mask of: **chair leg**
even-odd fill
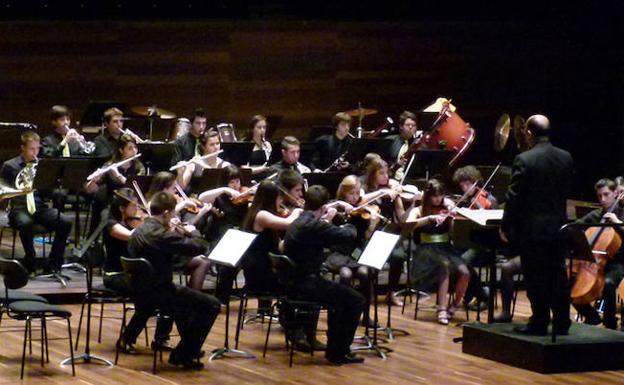
[[[75,345],[75,350],[77,351],[78,349],[79,341],[81,333],[82,321],[83,321],[84,309],[86,301],[90,301],[90,298],[85,297],[82,302],[80,315],[79,320]]]
[[[244,308],[243,304],[246,297],[246,296],[242,295],[240,299],[239,308],[237,319],[237,325],[235,337],[235,349],[238,349],[239,345],[239,342],[240,332],[242,328],[242,324],[244,319],[243,314]]]
[[[104,302],[101,302],[99,325],[98,339],[98,343],[101,343],[102,331],[103,318],[104,306]]]
[[[272,323],[273,315],[273,307],[271,307],[270,310],[270,315],[267,331],[263,353],[263,359],[264,357],[265,359],[268,346],[269,337]]]
[[[29,341],[29,354],[32,355],[32,326],[30,318],[27,321],[28,325]]]
[[[124,331],[126,326],[126,307],[124,302],[122,305],[122,322],[121,322],[119,334],[118,341],[121,340]],[[115,346],[115,358],[114,362],[116,366],[118,364],[119,352],[119,345],[116,341]]]
[[[45,365],[44,359],[45,351],[44,353],[45,347],[45,335],[44,337],[45,332],[45,328],[44,324],[45,316],[41,318],[41,328],[40,332],[41,338],[41,350],[40,348],[41,354],[41,366],[44,367]]]
[[[15,259],[15,248],[16,242],[17,230],[15,229],[13,229],[12,240],[12,251],[11,258],[14,259]]]
[[[72,376],[75,376],[74,354],[73,352],[72,345],[72,333],[71,328],[70,317],[67,317],[68,336],[69,338],[69,348],[71,361],[72,369]]]
[[[153,349],[153,358],[152,373],[155,374],[156,374],[157,356],[159,349],[157,348],[155,349]],[[157,325],[161,318],[159,314],[156,318],[157,320]]]
[[[242,316],[241,331],[244,327],[245,319],[244,315],[245,316],[247,310],[248,302],[248,297],[245,297],[244,299],[244,303],[242,307]]]
[[[47,332],[47,321],[45,317],[43,319],[45,342],[46,360],[47,364],[48,363],[50,362],[49,357],[48,335]]]
[[[27,317],[26,319],[24,332],[24,336],[22,353],[21,370],[20,379],[23,379],[24,373],[25,360],[26,346],[28,337],[29,323],[29,319],[31,319]]]
[[[420,297],[417,292],[416,295],[415,307],[414,314],[414,320],[417,320],[419,304],[419,299]]]

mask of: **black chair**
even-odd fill
[[[152,264],[147,260],[143,258],[129,258],[121,257],[121,262],[123,270],[134,292],[141,291],[153,282],[154,270]],[[150,317],[156,317],[157,323],[165,319],[171,318],[172,317],[159,309],[155,309],[150,313]],[[156,365],[158,356],[160,352],[160,359],[162,362],[162,350],[157,348],[154,344],[153,353],[152,373],[156,375]],[[125,329],[125,317],[120,328],[119,337],[121,338]],[[115,364],[116,366],[118,362],[119,352],[119,348],[116,343]],[[136,300],[136,298],[131,299]]]
[[[318,313],[323,310],[331,311],[331,308],[321,302],[301,300],[291,297],[287,294],[289,290],[285,290],[277,299],[276,303],[270,307],[269,320],[263,353],[263,359],[266,355],[271,328],[276,307],[280,309],[280,322],[286,332],[286,348],[289,349],[289,367],[293,367],[293,359],[295,347],[294,343],[289,343],[288,336],[289,331],[311,326],[310,325],[311,319],[315,318]],[[276,274],[279,282],[282,287],[287,288],[292,285],[294,277],[294,272],[295,264],[291,259],[284,255],[269,253],[269,257],[272,269]],[[310,345],[312,346],[314,335],[308,335]],[[310,349],[310,355],[314,356],[314,349]]]
[[[268,302],[272,304],[274,300],[279,298],[280,294],[276,293],[254,291],[244,287],[236,294],[231,294],[240,299],[235,338],[235,349],[238,349],[240,334],[244,327],[245,323],[254,319],[260,318],[263,325],[266,317],[264,316],[271,313],[271,305],[265,308],[259,306],[256,313],[253,314],[253,318],[244,318],[247,313],[249,299],[257,299],[259,303],[263,303]]]
[[[48,304],[44,302],[40,302],[27,300],[16,301],[12,300],[10,296],[11,290],[22,288],[28,283],[28,273],[24,267],[17,261],[0,258],[0,275],[2,275],[4,280],[7,313],[10,318],[21,321],[25,321],[24,338],[22,351],[21,370],[20,378],[23,380],[27,340],[32,338],[32,320],[41,319],[41,365],[44,366],[46,361],[49,362],[47,330],[47,320],[50,318],[60,318],[67,320],[68,333],[72,370],[72,375],[75,376],[75,370],[73,358],[72,339],[71,325],[70,320],[71,316],[71,312],[61,307]],[[45,351],[45,361],[44,358],[44,349]]]

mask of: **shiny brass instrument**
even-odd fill
[[[26,191],[28,192],[32,190],[33,185],[37,170],[37,166],[38,162],[34,161],[36,162],[31,162],[27,163],[25,167],[17,174],[14,184],[16,189],[22,191]]]
[[[67,131],[63,139],[60,144],[61,146],[65,146],[71,137],[75,137],[78,144],[82,151],[87,154],[90,154],[94,152],[96,146],[94,142],[87,141],[83,135],[79,134],[77,130],[68,126],[64,126],[67,130]]]

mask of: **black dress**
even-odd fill
[[[268,253],[275,250],[277,246],[277,238],[274,231],[269,229],[265,229],[256,237],[243,257],[241,263],[244,274],[246,288],[252,291],[261,292],[266,292],[275,290],[278,286],[277,282],[277,278],[271,269]]]

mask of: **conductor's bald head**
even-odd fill
[[[550,132],[550,123],[547,117],[543,115],[534,115],[529,117],[526,123],[527,128],[533,135],[537,137],[542,136],[548,136]]]

